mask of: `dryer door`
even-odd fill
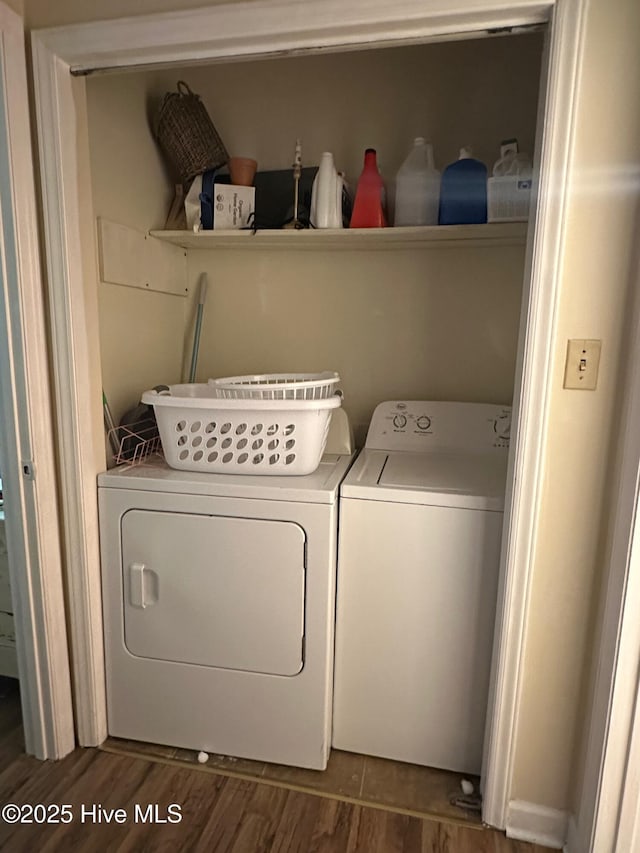
[[[303,667],[303,651],[305,582],[305,535],[303,529],[293,522],[132,510],[122,517],[122,552],[124,612],[124,643],[134,656],[269,674],[296,675]]]

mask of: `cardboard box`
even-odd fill
[[[251,224],[250,217],[255,211],[255,187],[249,187],[215,183],[214,188],[214,206],[213,226],[214,230],[230,230],[243,228]]]

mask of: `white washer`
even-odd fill
[[[511,410],[501,406],[440,402],[386,402],[375,409],[365,447],[341,487],[337,601],[333,744],[336,748],[469,773],[480,773],[493,637]]]
[[[318,769],[326,767],[330,746],[331,726],[338,487],[351,462],[351,456],[326,455],[315,473],[300,477],[221,475],[175,471],[162,462],[107,472],[98,476],[109,733],[114,736]]]

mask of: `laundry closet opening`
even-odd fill
[[[200,277],[206,272],[209,284],[200,340],[197,381],[219,376],[334,370],[340,374],[344,408],[354,428],[357,448],[363,446],[374,408],[383,401],[449,401],[510,406],[513,402],[525,267],[526,221],[463,227],[454,239],[439,239],[435,225],[413,240],[295,246],[296,233],[274,245],[235,245],[203,240],[195,249],[188,233],[167,243],[182,252],[184,276],[171,290],[155,281],[167,276],[157,265],[124,270],[119,282],[106,279],[102,257],[98,287],[102,386],[116,424],[139,403],[143,390],[183,382],[188,374]],[[147,245],[163,244],[159,231],[164,230],[176,186],[153,136],[152,123],[162,98],[183,79],[203,102],[230,155],[255,158],[259,171],[291,169],[296,141],[301,140],[303,166],[317,166],[324,151],[332,151],[336,165],[355,189],[366,147],[374,147],[392,204],[393,180],[415,137],[423,136],[433,144],[436,168],[442,172],[468,144],[490,172],[505,139],[517,139],[519,150],[534,157],[545,30],[538,28],[515,35],[404,46],[94,75],[86,79],[93,209],[104,256],[103,221],[146,236]],[[201,511],[200,499],[179,506],[149,505],[148,512],[182,516],[175,529],[192,529],[184,519]],[[140,726],[126,737],[141,741],[152,740]],[[337,551],[332,533],[324,546]],[[193,544],[185,537],[185,555]],[[299,595],[294,586],[285,595]]]

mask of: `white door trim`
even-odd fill
[[[23,22],[18,15],[0,3],[0,238],[0,358],[2,473],[5,498],[5,519],[26,751],[43,759],[61,758],[75,747],[63,590],[54,457],[53,425],[49,385],[46,340],[30,130]]]
[[[620,452],[616,469],[620,472],[615,505],[615,518],[608,564],[609,570],[602,611],[602,622],[581,798],[576,821],[575,850],[593,853],[602,850],[621,853],[637,849],[640,831],[640,653],[640,459],[640,295],[640,255],[635,282],[631,290],[635,296],[627,374],[624,378],[622,390],[624,409],[621,421]]]
[[[342,49],[476,35],[490,27],[517,26],[545,21],[555,8],[547,120],[543,142],[544,166],[541,178],[541,203],[530,250],[532,284],[519,361],[524,370],[518,402],[519,420],[512,456],[520,472],[511,496],[511,534],[505,556],[507,582],[503,591],[498,650],[494,660],[494,701],[487,768],[486,810],[491,823],[504,828],[511,776],[520,673],[541,482],[548,399],[547,392],[564,235],[563,224],[579,53],[582,36],[581,18],[585,0],[561,0],[545,3],[523,0],[400,0],[392,5],[385,0],[320,0],[311,4],[290,0],[257,0],[189,11],[40,31],[33,34],[50,287],[52,292],[54,338],[61,349],[56,367],[59,410],[66,413],[62,455],[70,464],[64,485],[69,541],[86,544],[76,552],[72,640],[74,648],[89,649],[77,678],[97,686],[102,669],[100,612],[96,598],[86,590],[98,575],[97,554],[86,546],[98,538],[95,505],[86,513],[87,503],[95,501],[95,482],[89,484],[93,446],[79,428],[82,406],[100,406],[97,389],[88,387],[86,375],[78,374],[76,356],[87,357],[87,346],[97,349],[97,341],[86,342],[85,304],[79,280],[81,262],[77,228],[79,205],[72,133],[60,127],[61,117],[73,128],[74,116],[68,72],[95,69],[252,56],[326,48]],[[103,695],[89,691],[78,697],[79,712],[96,721],[103,719]],[[99,724],[94,729],[94,738],[105,732]],[[82,613],[87,601],[93,602],[88,614]]]
[[[529,609],[531,569],[535,558],[552,373],[552,354],[562,272],[565,212],[569,189],[569,174],[574,138],[576,97],[584,36],[584,2],[580,0],[560,0],[554,7],[546,49],[548,56],[541,87],[536,157],[539,169],[538,202],[534,228],[529,231],[516,377],[520,376],[520,387],[515,389],[514,418],[518,428],[512,440],[508,481],[511,491],[506,502],[501,577],[492,669],[492,680],[483,771],[483,819],[491,825],[505,829],[511,789],[516,725],[520,714],[521,685],[524,645]]]
[[[100,390],[92,379],[91,366],[96,363],[98,342],[90,337],[87,329],[97,329],[97,298],[92,302],[85,298],[84,270],[95,266],[95,249],[86,232],[93,235],[93,228],[80,228],[81,204],[79,192],[78,121],[75,98],[84,98],[84,81],[72,78],[64,61],[34,38],[33,56],[44,213],[47,276],[57,416],[58,447],[63,518],[69,629],[72,654],[77,738],[81,746],[96,746],[106,738],[106,701],[102,625],[96,471],[105,467],[104,444],[97,448],[93,426],[96,416],[102,424]]]
[[[629,732],[629,741],[625,764],[625,776],[622,786],[622,795],[618,818],[615,853],[625,853],[629,851],[640,849],[640,678],[636,679],[633,701],[634,710]],[[636,542],[640,542],[640,533],[637,523],[634,535]],[[636,564],[634,572],[637,581],[639,574],[636,556]],[[596,837],[594,843],[598,843],[598,824],[596,824]],[[636,653],[636,673],[638,673],[638,657]]]
[[[311,50],[369,48],[379,44],[399,44],[443,38],[468,37],[508,25],[516,27],[547,22],[552,3],[538,0],[397,0],[393,3],[383,0],[317,0],[313,3],[295,0],[246,0],[204,8],[77,25],[35,32],[36,38],[75,72],[159,64],[207,61],[302,52]]]

